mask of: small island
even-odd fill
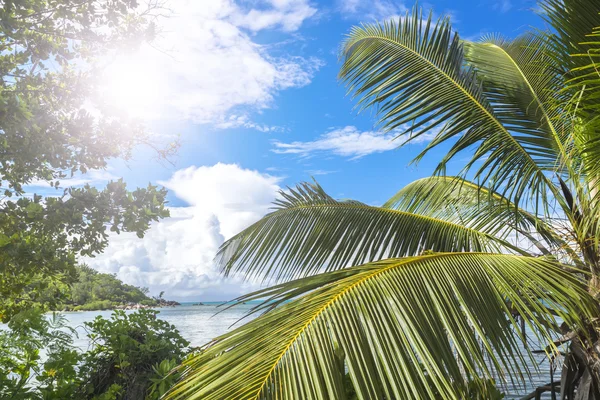
[[[113,274],[101,273],[85,265],[76,266],[78,277],[77,281],[70,286],[63,289],[65,301],[57,307],[55,311],[88,311],[117,309],[126,310],[133,310],[162,307],[172,307],[181,304],[175,301],[163,299],[164,291],[156,297],[149,297],[147,288],[142,288],[124,283]]]

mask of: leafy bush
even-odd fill
[[[18,313],[13,317],[5,331],[0,331],[0,398],[41,400],[76,399],[110,400],[125,399],[157,399],[177,380],[177,375],[169,372],[187,355],[189,343],[181,337],[175,327],[156,317],[159,312],[147,310],[127,314],[123,311],[115,311],[109,320],[98,316],[93,322],[84,324],[92,343],[91,349],[83,354],[73,349],[73,342],[76,332],[67,326],[65,318],[57,313],[49,319],[41,313],[41,308]],[[42,361],[41,352],[46,351],[46,359]]]
[[[73,398],[78,384],[78,379],[76,375],[76,366],[81,359],[79,354],[72,349],[73,337],[76,333],[66,325],[66,319],[62,316],[54,313],[51,319],[45,318],[40,309],[32,309],[15,315],[8,324],[8,329],[0,332],[0,398],[5,399],[60,399]],[[41,349],[45,349],[47,358],[43,363],[40,356]]]
[[[173,372],[178,365],[176,358],[169,360],[163,360],[157,365],[153,367],[155,377],[150,379],[151,384],[150,385],[147,398],[149,400],[157,400],[169,390],[169,388],[173,386],[181,376],[181,372]]]
[[[98,316],[93,322],[85,324],[94,347],[85,355],[81,373],[84,377],[85,381],[82,386],[83,391],[89,398],[107,392],[113,384],[122,387],[122,399],[143,399],[155,374],[155,367],[165,360],[174,360],[174,364],[181,362],[186,354],[189,343],[179,333],[175,327],[155,317],[159,312],[152,310],[143,310],[129,314],[118,310],[112,313],[110,321]]]

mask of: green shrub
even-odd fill
[[[181,362],[188,352],[189,343],[181,337],[175,327],[157,318],[158,311],[144,310],[127,314],[123,311],[115,311],[109,319],[99,317],[85,326],[92,343],[91,349],[83,354],[73,349],[73,338],[77,333],[66,325],[66,318],[56,313],[49,320],[38,308],[16,314],[11,320],[7,330],[0,331],[0,399],[42,400],[77,399],[85,400],[158,399],[177,379],[177,374],[169,374],[170,370]],[[42,348],[47,353],[47,359],[42,363],[40,356]]]
[[[49,319],[44,316],[40,307],[17,313],[8,324],[8,329],[0,331],[0,399],[42,399],[46,400],[75,398],[79,383],[76,370],[76,366],[81,360],[80,354],[72,349],[74,331],[68,327],[66,319],[59,314],[55,314]],[[46,352],[47,358],[43,363],[40,357],[40,352],[43,348]]]
[[[121,386],[123,399],[143,399],[150,390],[150,386],[156,382],[153,378],[160,378],[164,371],[160,369],[160,363],[165,359],[170,364],[176,365],[181,362],[187,353],[189,344],[179,333],[175,327],[157,318],[158,310],[140,310],[134,313],[128,313],[118,310],[113,312],[110,321],[99,316],[92,322],[85,324],[94,347],[85,355],[81,371],[83,381],[81,394],[90,398],[106,392],[114,385]]]

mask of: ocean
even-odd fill
[[[245,316],[252,307],[252,304],[242,304],[215,315],[225,307],[218,307],[223,303],[209,302],[202,305],[192,305],[198,303],[184,303],[180,306],[159,308],[158,318],[162,319],[175,326],[183,337],[194,347],[201,346],[207,343],[212,339],[234,328],[233,324]],[[112,311],[106,310],[103,311],[65,312],[61,313],[69,320],[71,326],[77,330],[79,337],[75,342],[76,346],[83,350],[87,349],[89,342],[83,324],[91,321],[99,315],[109,320]],[[129,313],[135,311],[125,311]],[[251,320],[248,318],[243,321]]]

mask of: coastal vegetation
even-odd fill
[[[153,143],[141,125],[96,98],[98,57],[130,49],[152,38],[155,33],[152,10],[157,4],[149,4],[149,11],[139,7],[135,1],[85,1],[3,1],[0,7],[0,132],[0,188],[3,196],[0,205],[0,320],[6,322],[19,312],[30,309],[37,302],[41,293],[54,285],[74,283],[78,257],[98,254],[106,247],[110,233],[133,232],[142,238],[150,223],[169,216],[165,203],[166,190],[152,185],[130,191],[122,179],[113,179],[102,189],[86,183],[76,187],[69,186],[69,179],[92,171],[105,169],[109,160],[129,158],[135,145],[150,144],[163,159],[171,154],[177,145]],[[38,188],[44,188],[43,195],[34,193]]]
[[[8,329],[0,331],[0,399],[50,400],[81,399],[110,400],[115,399],[159,399],[179,376],[169,373],[172,368],[184,359],[190,350],[188,342],[182,338],[175,327],[157,318],[158,311],[143,310],[133,313],[115,310],[110,319],[99,317],[85,324],[84,329],[93,345],[85,352],[73,346],[78,336],[77,332],[67,324],[64,316],[55,313],[49,320],[37,307],[17,314],[9,323]]]
[[[161,297],[155,298],[148,296],[148,289],[125,284],[113,274],[101,273],[85,265],[75,266],[75,279],[68,284],[53,282],[44,290],[40,291],[36,302],[32,302],[32,306],[51,311],[79,311],[102,310],[131,306],[163,306],[172,304]]]
[[[140,124],[94,96],[98,90],[99,59],[121,51],[128,51],[155,36],[154,11],[160,6],[158,2],[149,2],[146,7],[130,0],[98,1],[60,0],[8,0],[0,3],[0,232],[0,322],[7,323],[0,331],[0,399],[157,399],[177,376],[167,372],[182,361],[188,351],[188,344],[174,327],[159,319],[156,311],[144,310],[134,313],[115,311],[110,319],[98,318],[84,327],[93,344],[86,352],[73,348],[77,333],[67,326],[65,318],[55,313],[51,319],[43,311],[64,308],[67,303],[82,309],[110,308],[128,301],[159,305],[160,299],[149,299],[143,290],[123,284],[111,275],[99,274],[79,265],[81,257],[92,257],[104,251],[111,235],[130,232],[142,238],[152,223],[170,216],[166,204],[166,190],[152,185],[130,190],[122,179],[112,179],[102,187],[95,186],[84,174],[106,170],[109,161],[117,159],[127,160],[137,145],[149,145],[160,159],[165,160],[178,148],[174,143],[155,143]]]
[[[237,302],[268,299],[252,311],[263,315],[216,339],[200,353],[189,358],[181,367],[182,379],[166,396],[170,399],[297,399],[346,398],[349,392],[361,399],[491,399],[505,383],[525,383],[535,366],[534,351],[547,355],[549,362],[561,361],[562,374],[537,391],[551,391],[553,398],[577,400],[600,399],[600,329],[599,322],[600,236],[600,138],[600,9],[597,2],[586,0],[541,0],[537,6],[549,29],[528,32],[512,39],[489,35],[478,41],[462,40],[446,16],[436,20],[418,7],[403,17],[355,27],[343,44],[340,77],[363,109],[375,109],[382,129],[396,134],[406,144],[428,134],[435,136],[415,161],[446,144],[434,176],[408,184],[379,208],[352,200],[336,200],[314,181],[282,192],[273,212],[224,243],[217,257],[225,275],[240,274],[247,278],[275,282],[275,286],[241,297]],[[464,166],[456,177],[445,174],[451,161]]]

